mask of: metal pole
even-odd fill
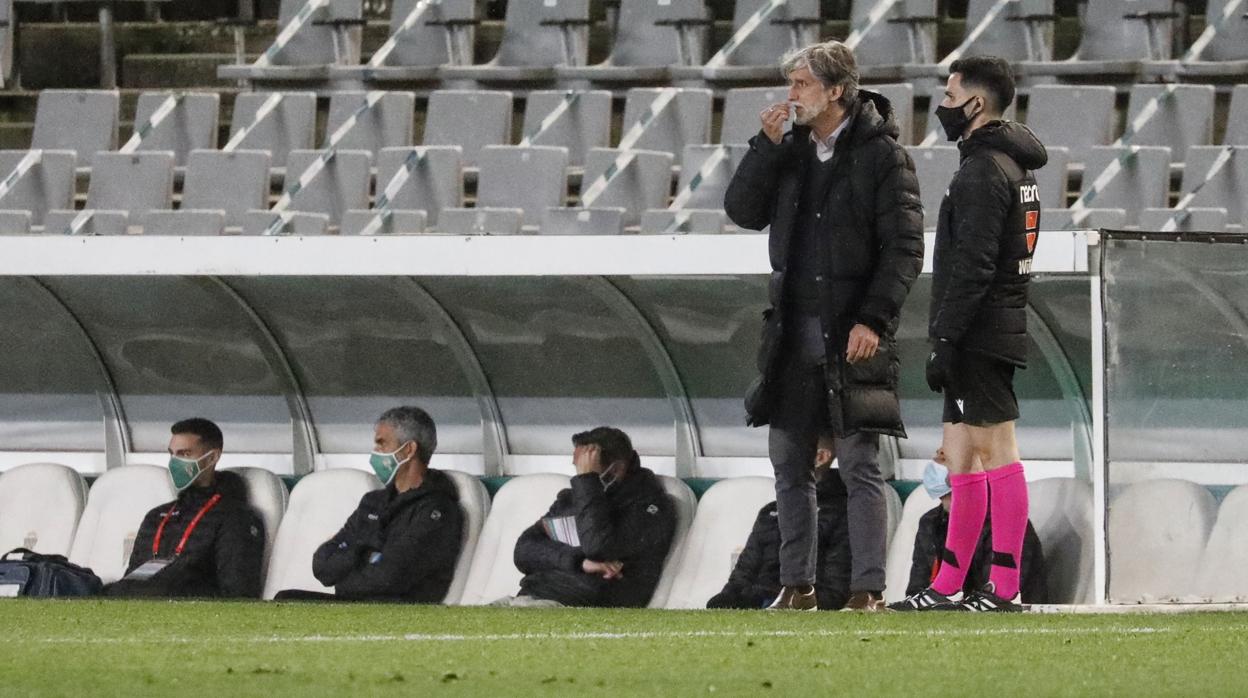
[[[113,2],[102,3],[99,9],[99,17],[101,44],[100,49],[100,84],[103,89],[115,89],[117,85],[116,49],[114,31],[114,17]]]
[[[1102,279],[1102,268],[1104,260],[1104,245],[1099,233],[1091,232],[1088,238],[1090,283],[1092,380],[1093,460],[1091,478],[1093,505],[1092,510],[1094,550],[1093,570],[1094,604],[1103,606],[1108,602],[1110,553],[1108,537],[1108,462],[1105,333],[1105,321]]]

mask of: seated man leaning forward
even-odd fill
[[[313,559],[313,574],[323,585],[335,587],[335,594],[297,590],[280,591],[276,599],[328,599],[440,603],[449,589],[462,545],[463,517],[455,484],[445,473],[428,467],[437,443],[435,422],[422,408],[403,406],[384,412],[375,425],[374,448],[369,461],[384,487],[365,494],[340,531],[316,550]]]
[[[169,470],[178,498],[148,511],[140,526],[124,578],[105,587],[104,593],[113,596],[198,597],[259,597],[262,586],[261,572],[265,538],[262,520],[249,505],[246,481],[237,474],[215,470],[223,450],[223,435],[218,425],[206,419],[194,418],[176,422],[171,429]]]
[[[494,605],[538,606],[641,607],[647,605],[659,580],[676,528],[675,506],[656,475],[642,466],[628,436],[618,428],[600,427],[573,436],[573,460],[576,470],[570,488],[561,491],[546,515],[524,532],[517,541],[513,560],[523,575],[518,596],[497,600]]]

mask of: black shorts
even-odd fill
[[[1019,419],[1018,403],[1013,387],[1014,365],[982,355],[969,352],[956,352],[949,384],[944,390],[944,401],[943,422],[956,424],[963,423],[973,426],[989,426]]]

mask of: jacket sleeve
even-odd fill
[[[822,609],[838,609],[844,607],[850,596],[851,564],[847,514],[842,511],[825,526],[820,526],[819,537],[819,552],[815,586],[818,606]]]
[[[948,257],[948,262],[941,264],[950,271],[942,297],[934,299],[930,333],[933,339],[944,339],[957,345],[973,321],[997,271],[997,259],[1006,216],[1012,203],[1008,180],[988,158],[971,158],[955,177],[949,193],[953,211],[951,248],[940,252]]]
[[[750,140],[750,147],[734,174],[725,193],[724,206],[728,216],[737,226],[752,230],[761,230],[771,223],[777,191],[780,167],[787,149],[786,143],[775,144],[761,131]]]
[[[743,592],[752,591],[759,583],[759,577],[763,562],[763,549],[762,530],[767,518],[771,516],[771,506],[769,505],[760,510],[742,551],[733,568],[728,581],[724,587],[724,591],[737,590]]]
[[[132,548],[125,574],[128,574],[145,562],[151,559],[151,550],[156,530],[165,511],[169,508],[170,504],[164,504],[153,509],[147,513],[141,523]]]
[[[933,509],[921,517],[916,535],[912,557],[912,563],[905,595],[910,596],[921,591],[930,585],[932,568],[936,558],[932,553],[937,550],[935,538],[935,522],[939,514],[937,510]],[[943,548],[943,542],[938,544]]]
[[[517,541],[514,553],[514,564],[524,575],[549,570],[561,570],[579,573],[584,557],[579,549],[550,538],[539,520],[523,532]],[[558,499],[545,516],[556,516],[558,511],[563,510]],[[559,494],[559,499],[566,497],[569,491],[565,490]]]
[[[222,597],[241,598],[260,598],[263,582],[261,575],[265,541],[264,523],[255,512],[247,507],[233,511],[225,520],[215,550],[215,561],[218,584]]]
[[[427,497],[388,523],[380,550],[370,550],[363,563],[351,569],[335,586],[336,593],[347,598],[361,598],[402,596],[427,578],[454,566],[460,549],[461,515],[458,503],[447,497]]]
[[[659,491],[653,499],[636,501],[617,521],[613,520],[611,509],[606,500],[605,493],[597,473],[574,476],[571,481],[572,497],[582,552],[587,559],[598,561],[620,561],[641,556],[645,552],[670,544],[675,526],[674,506],[665,492]]]
[[[907,295],[922,269],[924,251],[923,212],[914,163],[902,146],[890,141],[888,152],[882,156],[875,185],[875,227],[879,248],[875,270],[855,319],[882,336],[895,325]]]
[[[313,556],[313,573],[316,579],[326,586],[335,586],[351,572],[359,563],[366,549],[363,543],[361,532],[365,528],[367,509],[364,505],[364,497],[337,534],[317,548]]]
[[[1021,590],[1023,600],[1028,603],[1049,603],[1053,601],[1049,596],[1047,581],[1047,568],[1041,542],[1029,520],[1025,534],[1022,558],[1021,577]]]

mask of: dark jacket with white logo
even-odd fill
[[[249,505],[246,480],[228,471],[217,471],[210,487],[189,486],[172,502],[160,505],[147,513],[140,526],[127,568],[127,575],[153,558],[173,559],[168,565],[146,580],[121,580],[105,587],[105,594],[112,596],[195,597],[259,597],[262,589],[261,573],[265,539],[263,521]],[[175,556],[175,551],[188,527],[212,497],[220,493],[221,499],[204,514],[191,533],[181,554]],[[161,536],[157,554],[153,555],[153,543],[162,520],[172,510]]]
[[[623,480],[605,490],[597,474],[591,473],[572,477],[570,488],[560,492],[544,519],[574,518],[580,545],[575,546],[553,539],[540,519],[518,538],[514,554],[515,565],[525,575],[521,582],[520,594],[573,606],[618,607],[645,607],[653,595],[675,532],[676,516],[674,504],[657,477],[649,469],[639,468]],[[583,572],[582,563],[587,559],[600,562],[617,561],[623,563],[622,576],[611,580]]]
[[[444,472],[428,468],[420,487],[399,494],[393,482],[386,487],[366,493],[341,530],[318,548],[313,557],[313,573],[324,585],[334,586],[337,597],[354,600],[381,600],[432,603],[441,602],[449,589],[462,545],[463,517],[455,484]]]
[[[1027,126],[1010,121],[994,121],[978,129],[960,143],[961,163],[941,204],[935,247],[929,338],[948,340],[963,350],[979,353],[1023,368],[1026,364],[1026,306],[1032,259],[1039,229],[1040,201],[1032,171],[1046,165],[1048,152]]]

